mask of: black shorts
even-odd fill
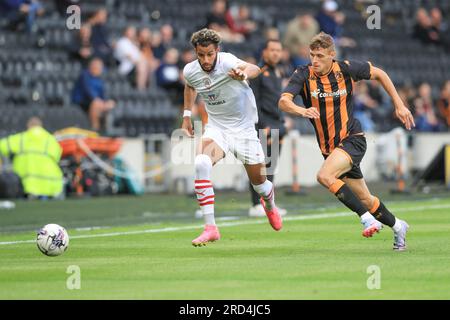
[[[89,114],[90,106],[93,100],[89,100],[91,99],[84,101],[80,103],[81,109],[87,114]]]
[[[341,179],[346,177],[353,179],[362,179],[363,175],[360,168],[360,164],[365,154],[367,147],[366,139],[364,135],[351,135],[343,140],[336,149],[337,149],[345,153],[351,162],[352,166],[351,170],[345,173],[339,177]]]

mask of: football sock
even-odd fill
[[[252,185],[255,191],[264,199],[266,206],[266,207],[270,211],[275,204],[274,201],[274,190],[272,182],[267,179],[266,179],[264,183],[257,185]]]
[[[342,180],[339,179],[329,187],[329,191],[333,193],[343,204],[356,213],[361,217],[365,213],[369,211],[367,209],[359,199],[353,192]]]
[[[253,206],[260,205],[260,197],[261,197],[255,190],[252,184],[250,183],[249,182],[250,188],[250,189],[252,204]],[[274,176],[272,175],[267,175],[267,179],[271,182],[273,183],[273,180]]]
[[[210,175],[212,167],[212,163],[210,157],[206,155],[201,154],[196,156],[195,161],[195,167],[196,177],[194,185],[195,191],[196,196],[204,217],[205,223],[211,225],[215,225],[214,210],[214,204],[215,196],[212,184],[210,180]]]
[[[399,232],[401,229],[400,219],[395,218],[395,223],[392,228],[394,231],[395,232]]]
[[[385,225],[387,225],[390,227],[394,227],[396,220],[395,216],[391,213],[377,197],[374,197],[375,200],[370,212],[376,219]]]
[[[375,221],[375,220],[374,216],[369,213],[371,212],[367,212],[360,216],[362,222],[365,223],[363,222],[369,221],[373,221],[371,220]]]

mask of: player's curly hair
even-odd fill
[[[196,48],[198,44],[199,45],[203,47],[206,47],[210,45],[210,44],[214,44],[216,47],[221,43],[221,39],[219,34],[215,31],[210,29],[204,28],[192,34],[191,41],[190,41],[193,47]]]
[[[311,39],[310,44],[309,46],[311,50],[315,50],[321,48],[326,49],[335,50],[335,46],[333,38],[329,34],[322,32],[321,32],[315,36]]]

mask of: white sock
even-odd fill
[[[372,214],[369,213],[371,212],[367,212],[360,216],[362,222],[365,223],[363,222],[370,221],[375,220],[375,219]]]
[[[401,220],[396,218],[395,219],[395,223],[393,227],[391,228],[395,231],[393,232],[398,232],[400,231],[402,226],[401,225]]]
[[[215,220],[214,213],[209,213],[211,214],[204,214],[204,218],[205,224],[210,225],[216,225]]]
[[[265,201],[266,207],[270,211],[274,205],[275,206],[274,198],[275,198],[273,185],[267,178],[264,183],[257,185],[252,185],[254,189],[259,195],[263,197]]]
[[[204,216],[205,224],[210,224],[215,225],[214,212],[214,208],[215,196],[212,184],[210,180],[210,176],[212,168],[212,162],[209,156],[202,154],[196,156],[195,161],[195,182],[194,186],[198,202]]]

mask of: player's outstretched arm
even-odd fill
[[[405,125],[406,130],[411,130],[411,128],[415,127],[414,119],[410,111],[404,104],[397,92],[394,85],[389,77],[386,72],[381,69],[376,67],[371,67],[371,77],[370,79],[379,81],[385,90],[391,98],[393,102],[395,110],[396,117]]]
[[[229,76],[235,80],[242,81],[244,80],[256,78],[260,73],[260,68],[257,66],[253,64],[249,63],[244,63],[246,64],[241,64],[236,67],[237,68],[232,68],[228,73]]]
[[[280,110],[293,115],[312,119],[319,118],[320,118],[320,114],[316,108],[307,108],[301,107],[295,104],[293,100],[294,96],[292,94],[288,93],[283,93],[280,98],[278,104]]]
[[[187,84],[185,84],[184,93],[184,111],[183,116],[182,129],[185,130],[187,136],[189,137],[193,137],[194,135],[191,119],[191,114],[192,106],[194,105],[197,94],[194,88],[191,87]]]

